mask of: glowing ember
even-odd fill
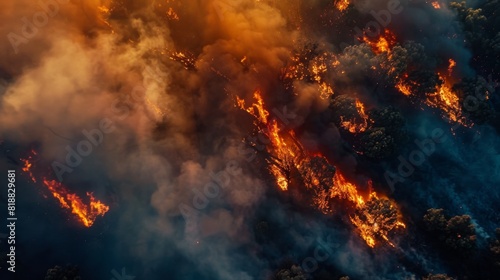
[[[167,16],[170,20],[175,20],[175,21],[179,20],[179,17],[177,13],[176,13],[172,7],[169,7],[168,11],[166,12]]]
[[[169,57],[170,59],[178,62],[182,64],[186,70],[192,70],[196,69],[195,62],[196,64],[196,59],[193,55],[188,52],[185,53],[181,52],[172,52]]]
[[[23,168],[22,166],[22,171],[26,172],[29,176],[32,181],[36,183],[36,179],[31,169],[32,169],[33,165],[33,159],[37,154],[37,152],[36,151],[32,149],[30,154],[27,159],[20,159],[24,164]]]
[[[359,192],[356,185],[348,181],[342,173],[329,163],[327,159],[322,154],[309,155],[300,142],[296,139],[293,131],[286,131],[278,126],[277,120],[269,119],[269,113],[264,107],[264,103],[260,91],[255,91],[254,96],[256,102],[249,107],[245,107],[245,101],[236,97],[237,106],[255,117],[255,124],[259,133],[264,135],[270,140],[264,152],[267,156],[268,170],[275,179],[276,184],[282,191],[286,191],[298,184],[303,186],[303,191],[312,196],[312,206],[326,214],[331,214],[333,206],[337,205],[339,201],[345,201],[352,204],[354,211],[350,216],[350,221],[357,229],[363,239],[370,247],[374,247],[377,239],[381,239],[392,245],[387,235],[396,227],[404,227],[403,223],[399,221],[397,208],[387,199],[379,199],[374,192],[370,193],[367,203]],[[365,121],[368,119],[361,102],[356,99],[356,108]],[[255,148],[257,144],[249,143]]]
[[[342,11],[346,10],[350,3],[350,1],[348,0],[337,0],[335,4],[336,8],[340,11]]]
[[[103,216],[109,209],[109,207],[94,197],[92,193],[87,192],[87,196],[89,200],[88,204],[85,204],[79,196],[73,193],[69,192],[67,188],[59,182],[43,177],[41,181],[45,187],[49,190],[53,197],[58,200],[61,207],[70,210],[84,226],[88,227],[92,226],[95,220],[99,216]],[[38,153],[33,149],[27,159],[20,159],[25,163],[22,170],[27,173],[33,182],[38,182],[32,170],[34,158]]]
[[[289,65],[282,69],[281,78],[284,82],[286,89],[294,88],[294,82],[299,81],[316,84],[318,86],[319,98],[327,100],[334,92],[330,79],[328,79],[328,71],[331,71],[340,64],[337,59],[331,52],[319,52],[318,46],[313,44],[314,45],[307,45],[303,48],[295,52],[290,59]]]
[[[440,9],[441,7],[439,2],[437,1],[432,1],[431,4],[432,5],[434,9]]]

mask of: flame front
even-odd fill
[[[109,206],[96,199],[91,192],[87,192],[86,194],[89,199],[89,203],[85,204],[81,198],[76,194],[69,191],[68,188],[61,183],[54,180],[44,177],[40,180],[46,188],[59,203],[62,208],[70,210],[85,227],[91,227],[98,216],[102,216],[109,211]],[[36,150],[32,150],[30,155],[25,159],[20,159],[25,163],[22,169],[30,178],[36,184],[37,179],[34,174],[33,168],[34,164],[33,165],[34,158],[37,154]]]
[[[253,96],[256,102],[246,108],[244,100],[237,97],[236,102],[238,107],[252,115],[255,119],[254,123],[259,134],[266,136],[270,140],[265,148],[266,160],[270,174],[274,177],[276,184],[283,192],[298,184],[304,187],[300,190],[311,195],[312,206],[325,214],[333,214],[333,207],[340,201],[345,201],[353,206],[349,215],[351,223],[357,228],[359,233],[368,246],[374,247],[377,239],[385,240],[388,244],[393,245],[389,240],[388,235],[393,229],[404,226],[399,217],[397,209],[389,199],[384,198],[380,199],[374,192],[368,193],[367,200],[360,194],[356,185],[348,181],[343,174],[332,165],[328,161],[323,155],[318,153],[313,155],[307,153],[303,146],[296,138],[294,132],[279,125],[277,120],[270,118],[269,112],[265,109],[263,100],[260,91],[256,91]],[[362,103],[357,100],[356,105],[361,116],[366,120],[368,119]],[[254,143],[248,143],[258,151],[258,145]]]

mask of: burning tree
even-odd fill
[[[330,102],[330,106],[329,107],[332,112],[332,120],[335,125],[344,129],[352,133],[358,133],[363,132],[367,129],[368,123],[368,117],[365,111],[364,105],[357,99],[347,95],[339,95],[337,96],[333,96]]]
[[[350,219],[360,228],[363,238],[367,243],[373,247],[377,238],[381,238],[393,245],[388,238],[388,234],[394,229],[400,226],[404,227],[403,223],[399,222],[398,211],[390,200],[386,198],[379,198],[375,193],[371,193],[369,199],[357,212],[355,216]]]
[[[287,66],[282,69],[281,77],[286,89],[293,88],[294,82],[298,81],[311,84],[317,84],[319,88],[320,97],[325,99],[333,93],[333,89],[331,85],[327,80],[328,73],[333,68],[335,57],[332,53],[319,50],[319,43],[305,43],[303,46],[294,51],[290,60],[287,64]]]
[[[347,212],[351,214],[350,219],[370,247],[374,247],[377,239],[383,239],[392,245],[388,238],[388,233],[397,227],[404,227],[403,223],[399,221],[397,209],[390,200],[384,198],[380,199],[373,191],[369,195],[368,202],[365,202],[364,196],[360,194],[356,185],[350,182],[321,154],[310,155],[296,138],[294,131],[288,131],[278,126],[276,120],[269,118],[269,113],[264,107],[264,103],[259,91],[255,91],[254,96],[256,102],[249,107],[245,106],[245,101],[237,98],[237,103],[239,107],[252,115],[255,119],[254,123],[258,132],[269,139],[269,144],[261,149],[257,148],[257,143],[248,143],[265,157],[270,174],[275,177],[276,183],[282,191],[288,191],[291,186],[312,197],[312,206],[326,214],[332,213],[333,206],[343,202],[348,205]],[[348,103],[340,100],[342,105]],[[357,113],[360,108],[355,105]],[[342,96],[341,100],[348,100]]]

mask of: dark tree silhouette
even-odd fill
[[[444,244],[449,248],[457,252],[464,253],[471,252],[476,246],[476,241],[475,228],[471,221],[471,217],[467,215],[455,216],[447,220],[443,213],[443,209],[429,209],[423,219],[427,229],[436,235],[440,241],[444,241]]]
[[[44,279],[47,280],[81,280],[78,267],[73,265],[67,265],[63,267],[61,266],[56,266],[53,268],[47,270],[47,273]]]
[[[297,265],[292,265],[290,269],[283,269],[279,271],[278,272],[275,277],[274,280],[306,280],[308,279],[304,273],[301,267]]]
[[[454,278],[450,277],[445,274],[429,274],[428,276],[424,277],[423,276],[423,280],[455,280]]]

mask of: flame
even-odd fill
[[[20,159],[23,163],[24,161],[24,166],[22,167],[22,171],[26,172],[29,176],[32,181],[36,183],[36,178],[31,170],[33,166],[33,157],[37,155],[37,152],[33,149],[32,149],[30,154],[27,159],[20,158],[22,159]]]
[[[237,97],[236,102],[238,107],[255,117],[255,124],[259,133],[263,134],[269,139],[269,143],[265,148],[266,160],[270,174],[275,178],[276,185],[283,191],[289,190],[293,181],[299,181],[304,191],[312,195],[312,206],[325,214],[331,214],[336,201],[346,201],[353,206],[354,212],[350,216],[350,220],[368,246],[374,247],[377,239],[381,239],[394,246],[389,240],[388,235],[394,228],[404,227],[404,223],[399,220],[399,215],[396,208],[389,199],[381,199],[373,192],[369,193],[367,201],[359,192],[358,187],[353,183],[348,181],[342,173],[334,168],[322,154],[318,153],[312,155],[306,152],[301,143],[297,140],[293,131],[287,131],[278,124],[277,120],[271,119],[269,113],[265,108],[261,93],[258,89],[254,94],[255,103],[249,107],[245,107],[245,101]],[[364,109],[364,105],[357,99],[356,106],[363,119],[367,119]],[[253,147],[257,145],[250,142]],[[298,180],[294,174],[298,175]]]
[[[352,133],[358,133],[363,132],[367,129],[368,125],[368,121],[369,117],[368,116],[365,112],[364,105],[362,102],[357,99],[356,98],[355,105],[358,113],[361,118],[362,122],[358,122],[355,118],[349,120],[345,120],[345,119],[342,115],[341,118],[341,127],[342,127]]]
[[[441,9],[441,6],[439,2],[437,1],[432,1],[431,4],[432,5],[434,9]]]
[[[335,4],[336,8],[340,11],[342,11],[346,10],[350,3],[350,1],[348,0],[337,0]]]
[[[451,122],[460,124],[466,127],[472,127],[474,124],[469,121],[467,121],[462,111],[462,105],[458,96],[452,89],[453,85],[452,78],[452,73],[455,66],[456,68],[456,61],[452,59],[448,59],[447,75],[439,72],[437,74],[442,84],[436,86],[434,93],[428,94],[426,99],[424,102],[427,106],[440,109],[444,117],[445,117]],[[403,78],[395,78],[398,82],[395,86],[400,92],[407,96],[412,94],[410,86],[408,84],[408,74],[404,73]]]
[[[267,124],[268,120],[267,119],[269,115],[269,113],[264,107],[264,103],[259,90],[255,91],[253,96],[257,102],[252,104],[253,105],[245,109],[245,101],[242,99],[237,98],[237,103],[238,107],[246,111],[253,116],[257,118],[257,120],[264,124]]]
[[[448,74],[448,76],[451,76],[453,71],[453,69],[456,65],[456,63],[453,59],[449,59]]]
[[[396,88],[402,93],[407,96],[410,96],[411,94],[411,90],[409,86],[404,83],[404,80],[398,80],[400,81],[396,84]],[[404,76],[407,77],[407,75]]]
[[[305,48],[297,51],[290,58],[289,65],[281,69],[281,79],[284,81],[285,89],[294,88],[294,81],[303,81],[316,84],[318,87],[319,98],[327,100],[334,92],[331,82],[328,78],[328,71],[331,71],[340,64],[337,59],[332,53],[327,52],[323,52],[319,54],[316,53],[318,47],[312,46],[306,46]]]
[[[70,210],[84,226],[91,227],[98,216],[102,216],[109,211],[109,207],[94,197],[92,193],[88,192],[86,194],[89,199],[89,203],[85,204],[79,196],[73,193],[70,193],[67,188],[62,183],[43,177],[41,181],[43,184],[49,191],[55,199],[57,199],[62,208]],[[31,153],[27,159],[20,159],[25,163],[22,170],[27,173],[32,181],[36,183],[37,181],[32,169],[34,167],[33,162],[34,158],[37,154],[36,150],[31,150]]]
[[[370,46],[375,54],[387,53],[391,53],[390,52],[392,48],[396,43],[396,38],[393,32],[388,29],[385,29],[384,34],[379,36],[376,41],[374,41],[366,36],[366,35],[361,39]]]
[[[92,193],[87,192],[87,197],[88,195],[90,201],[88,205],[83,202],[80,197],[73,193],[69,193],[65,186],[64,187],[61,183],[54,180],[49,180],[43,177],[43,183],[52,194],[54,198],[58,200],[62,208],[70,209],[72,213],[76,215],[78,219],[82,222],[84,226],[88,227],[92,226],[98,215],[102,216],[109,210],[109,206],[105,205],[94,197]]]
[[[429,95],[425,103],[429,106],[432,107],[441,109],[444,115],[451,121],[460,123],[466,126],[465,120],[462,114],[462,110],[459,98],[452,90],[448,80],[447,81],[446,77],[438,73],[439,78],[444,82],[440,85],[436,86],[436,90],[434,94]]]

